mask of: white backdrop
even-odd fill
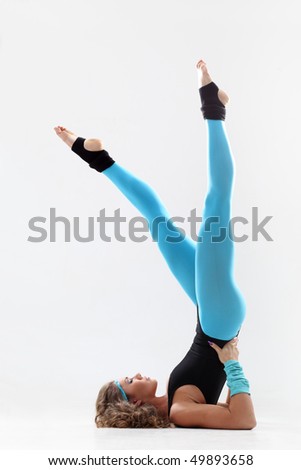
[[[169,373],[187,351],[193,339],[196,319],[195,307],[173,277],[154,242],[135,243],[129,239],[127,222],[122,224],[123,243],[113,239],[110,243],[100,240],[96,226],[94,241],[80,244],[73,236],[74,217],[78,217],[81,237],[88,235],[88,217],[96,218],[102,208],[111,217],[117,208],[127,220],[140,214],[105,177],[92,170],[56,137],[52,127],[62,125],[85,137],[100,137],[113,158],[152,186],[158,193],[173,216],[188,217],[191,209],[201,210],[207,187],[206,136],[199,103],[196,64],[201,57],[206,60],[213,78],[231,97],[226,124],[236,160],[236,178],[232,214],[251,220],[252,207],[258,207],[260,220],[269,215],[274,217],[266,227],[274,242],[267,242],[261,235],[256,243],[251,240],[251,223],[241,231],[249,235],[248,242],[236,243],[236,277],[247,303],[247,317],[240,336],[240,359],[250,383],[258,417],[300,414],[299,332],[300,326],[300,125],[300,18],[297,12],[298,2],[264,0],[246,3],[239,0],[183,1],[94,0],[76,1],[0,0],[1,196],[1,251],[0,408],[1,422],[75,420],[93,422],[95,400],[100,386],[110,379],[139,372],[159,379],[158,393],[164,394]],[[63,224],[57,222],[56,242],[49,239],[50,207],[71,222],[71,242],[65,242]],[[46,241],[34,243],[27,238],[39,236],[28,227],[29,220],[36,216],[45,217]],[[107,235],[114,235],[112,224],[107,226]]]

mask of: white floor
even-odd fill
[[[82,449],[100,450],[107,449],[125,449],[129,450],[146,449],[150,450],[173,449],[179,450],[194,449],[202,450],[217,449],[243,449],[266,450],[301,450],[301,423],[296,424],[283,421],[258,419],[258,426],[253,431],[233,431],[198,429],[97,429],[91,422],[43,421],[4,423],[0,423],[0,449],[13,450]]]

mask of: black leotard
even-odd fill
[[[202,329],[199,320],[198,310],[197,313],[197,320],[196,335],[188,352],[182,361],[175,367],[170,376],[168,386],[168,413],[169,415],[174,394],[177,389],[184,385],[194,385],[198,387],[203,394],[207,404],[216,404],[226,380],[226,375],[224,371],[224,365],[220,361],[216,352],[208,343],[210,340],[222,348],[229,340],[221,340],[213,338],[205,334]]]

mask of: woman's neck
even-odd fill
[[[168,396],[166,395],[165,395],[158,397],[154,397],[152,401],[150,403],[156,407],[160,414],[160,415],[164,416],[168,416]]]

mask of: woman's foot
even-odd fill
[[[77,137],[74,133],[62,126],[55,126],[54,129],[57,135],[71,148]],[[101,141],[98,139],[85,139],[84,143],[84,147],[86,150],[93,151],[98,151],[103,150],[103,146]]]
[[[202,87],[207,85],[212,82],[212,79],[208,71],[206,63],[202,60],[200,60],[197,64],[197,70],[198,74],[199,86]],[[219,89],[218,92],[218,97],[224,106],[229,102],[229,98],[228,96],[223,90]]]

